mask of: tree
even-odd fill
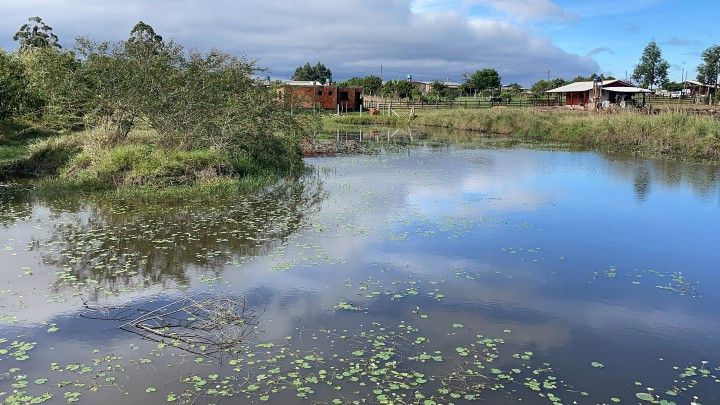
[[[682,83],[675,82],[671,81],[668,81],[663,87],[663,89],[672,92],[680,91],[684,89],[684,84]]]
[[[430,90],[427,95],[429,100],[440,100],[438,101],[447,100],[453,100],[458,97],[458,91],[449,87],[448,85],[442,82],[438,81],[433,81],[430,85]]]
[[[668,80],[668,75],[669,63],[662,58],[662,52],[655,40],[652,40],[644,50],[639,63],[635,68],[633,74],[633,79],[639,83],[643,87],[652,89],[653,86],[662,87]]]
[[[363,87],[363,90],[371,95],[375,95],[379,93],[382,87],[382,79],[377,76],[370,75],[366,77],[354,77],[340,84],[347,86],[356,86]]]
[[[477,92],[483,92],[487,90],[495,90],[501,86],[501,78],[499,74],[495,69],[488,68],[477,71],[467,78],[465,87],[473,90]]]
[[[598,75],[597,73],[594,73],[589,76],[578,76],[572,80],[573,82],[586,81],[593,81],[596,79],[600,79],[604,81],[609,80],[615,80],[616,78],[612,76],[606,76],[603,74]]]
[[[164,44],[163,37],[157,34],[151,25],[147,24],[140,20],[132,29],[130,35],[126,43],[126,47],[129,51],[139,53],[141,57],[143,53],[148,53],[157,54],[163,51]]]
[[[547,96],[546,91],[563,86],[569,83],[565,80],[561,78],[556,78],[551,80],[540,80],[531,87],[532,97],[537,100],[538,99],[543,99]]]
[[[311,66],[310,63],[306,63],[304,66],[298,67],[295,71],[293,76],[293,80],[302,81],[317,81],[323,84],[327,83],[332,81],[332,72],[322,63],[318,62],[315,66]]]
[[[704,50],[701,56],[702,62],[697,68],[698,73],[697,76],[697,80],[708,85],[714,85],[718,84],[720,73],[720,45],[714,45]]]
[[[522,95],[523,90],[522,86],[516,83],[511,84],[503,87],[502,94],[501,92],[501,97],[504,99],[511,99],[518,96]]]
[[[18,55],[27,79],[26,91],[33,107],[29,113],[42,120],[46,126],[59,130],[76,128],[82,125],[83,107],[87,99],[93,96],[85,92],[87,88],[78,75],[82,65],[73,52],[51,48],[34,48],[33,52],[23,52]]]
[[[52,48],[59,49],[62,47],[58,42],[58,37],[53,32],[53,28],[45,24],[43,20],[38,16],[28,18],[28,23],[23,24],[13,37],[13,41],[19,41],[21,51],[39,48]]]
[[[407,80],[391,80],[386,82],[383,86],[382,91],[383,96],[385,97],[406,98],[411,99],[415,97],[418,92],[413,83]]]
[[[27,79],[25,78],[23,67],[15,56],[0,50],[0,120],[10,118],[20,113],[26,98]]]

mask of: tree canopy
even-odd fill
[[[418,92],[413,83],[407,80],[391,80],[386,82],[382,89],[382,93],[384,97],[406,98],[411,99],[418,95]]]
[[[58,36],[53,33],[53,28],[49,26],[39,17],[35,16],[29,18],[27,23],[23,24],[17,32],[13,36],[13,40],[19,42],[21,51],[38,48],[53,48],[60,49],[61,47]]]
[[[152,26],[141,21],[139,21],[132,29],[126,44],[126,48],[135,50],[138,52],[149,51],[153,53],[157,53],[161,52],[164,44],[163,37],[156,33]]]
[[[718,78],[720,75],[720,45],[713,45],[703,51],[701,56],[702,62],[697,68],[697,80],[705,84],[714,85],[718,83]]]
[[[559,78],[549,80],[540,80],[534,84],[531,88],[533,98],[540,99],[545,97],[545,92],[549,90],[569,84],[565,79]]]
[[[572,80],[573,82],[584,81],[593,81],[596,79],[600,79],[604,81],[607,80],[615,80],[616,78],[612,76],[606,76],[603,74],[598,75],[597,73],[594,73],[589,76],[583,76],[581,75],[576,77]]]
[[[26,95],[27,81],[21,63],[15,55],[0,50],[0,120],[5,119],[17,114],[21,111]]]
[[[639,83],[642,87],[651,88],[654,86],[661,87],[668,81],[668,70],[670,66],[668,62],[662,58],[662,52],[655,40],[652,40],[644,50],[638,65],[634,68],[633,79]]]
[[[476,91],[481,92],[488,90],[493,90],[499,88],[501,85],[501,78],[498,72],[494,69],[490,68],[485,68],[487,69],[478,70],[467,78],[465,85],[465,87]]]
[[[453,100],[458,97],[458,91],[449,87],[448,85],[442,82],[438,81],[433,81],[430,85],[430,90],[427,95],[429,99],[434,100]]]
[[[354,77],[342,83],[342,85],[349,86],[356,86],[363,87],[364,91],[371,95],[375,95],[379,94],[383,84],[381,78],[377,76],[372,75],[364,77]]]
[[[303,66],[298,67],[295,71],[293,76],[293,80],[300,81],[316,81],[324,84],[328,82],[332,81],[332,71],[323,64],[319,62],[314,66],[310,65],[310,63],[307,63]]]

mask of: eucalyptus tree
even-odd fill
[[[702,62],[697,68],[697,80],[707,85],[716,86],[716,89],[720,81],[720,45],[714,45],[704,50],[701,56]]]
[[[13,36],[13,40],[19,42],[21,51],[40,48],[53,48],[58,49],[62,48],[59,43],[59,39],[57,35],[53,33],[53,28],[49,26],[39,17],[35,16],[29,18],[27,23],[23,24],[17,32]]]
[[[652,89],[653,86],[662,87],[668,82],[668,70],[670,66],[668,62],[662,57],[662,52],[655,40],[652,40],[645,48],[638,64],[635,68],[633,74],[633,79],[638,82],[641,86]]]

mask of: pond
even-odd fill
[[[676,403],[720,404],[720,253],[720,168],[712,165],[636,158],[524,145],[515,146],[439,141],[430,134],[394,144],[389,135],[353,140],[370,143],[370,153],[308,158],[311,171],[300,180],[280,184],[253,196],[224,201],[148,206],[98,198],[49,200],[36,196],[30,187],[5,185],[0,188],[0,392],[7,403],[308,403],[464,403],[468,402],[545,404]]]

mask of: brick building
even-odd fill
[[[329,110],[337,110],[339,105],[341,111],[358,111],[362,105],[363,87],[345,87],[333,85],[324,85],[318,82],[290,81],[283,85],[280,92],[283,100],[295,106],[303,108],[319,108]]]

